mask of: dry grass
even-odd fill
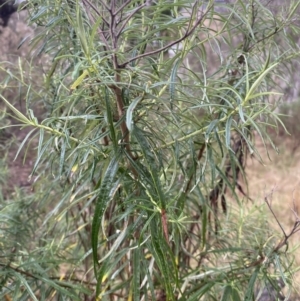
[[[249,191],[250,197],[258,204],[264,203],[266,196],[271,203],[274,213],[283,227],[286,233],[290,232],[296,220],[296,212],[300,215],[300,149],[293,153],[290,146],[289,139],[286,136],[278,146],[279,150],[279,155],[270,147],[268,149],[269,153],[269,157],[263,145],[258,146],[260,152],[263,160],[263,164],[253,158],[249,158],[247,164],[246,171],[248,179]],[[295,248],[300,243],[300,232],[293,235],[289,241],[289,250]],[[279,226],[269,210],[267,210],[270,223],[277,233],[281,231]],[[294,285],[299,295],[300,281],[300,271],[294,277],[295,282]],[[294,253],[296,258],[294,268],[300,265],[300,249],[296,249]]]

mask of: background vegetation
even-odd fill
[[[162,1],[142,3],[138,1],[36,1],[28,3],[29,21],[37,25],[35,35],[31,41],[32,57],[30,61],[20,58],[14,65],[6,61],[1,64],[1,97],[6,106],[6,116],[13,116],[16,121],[3,117],[3,135],[8,143],[13,137],[6,137],[7,127],[18,124],[22,129],[22,141],[15,153],[32,161],[31,187],[2,193],[0,215],[2,240],[0,248],[1,297],[10,300],[126,300],[251,300],[259,287],[269,283],[278,291],[277,278],[281,277],[288,287],[292,288],[293,254],[286,246],[289,239],[298,230],[299,218],[294,207],[294,221],[285,228],[273,231],[265,214],[265,206],[250,201],[245,168],[247,155],[262,161],[261,147],[257,147],[257,141],[274,147],[271,130],[281,124],[276,109],[293,71],[299,53],[295,38],[299,31],[297,21],[298,1],[291,1],[283,8],[266,1],[231,1],[225,4],[212,1]],[[271,195],[265,194],[266,204],[272,214]],[[18,102],[8,97],[17,88]],[[6,176],[4,167],[0,178],[5,187]]]

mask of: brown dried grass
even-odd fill
[[[268,146],[268,152],[262,144],[258,142],[258,148],[263,160],[262,164],[256,159],[249,157],[247,162],[246,171],[248,182],[248,187],[249,195],[257,205],[264,203],[266,196],[271,203],[273,211],[286,233],[290,232],[297,218],[300,218],[300,149],[293,151],[291,146],[292,142],[290,137],[284,136],[278,145],[279,153],[276,153],[274,149]],[[289,240],[289,251],[297,248],[294,252],[295,258],[294,268],[300,265],[300,249],[296,247],[300,244],[300,232],[296,232]],[[281,229],[270,211],[266,209],[268,219],[275,232],[280,233]],[[300,271],[294,275],[294,281],[295,293],[299,296],[300,290]]]

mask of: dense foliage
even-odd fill
[[[280,277],[289,284],[292,259],[283,249],[290,235],[285,234],[280,242],[264,218],[263,207],[249,208],[244,165],[248,154],[261,158],[255,146],[255,138],[272,144],[266,129],[281,122],[275,112],[290,64],[300,54],[292,36],[299,31],[296,12],[300,1],[292,1],[284,7],[274,5],[272,1],[238,0],[225,4],[215,1],[177,1],[57,0],[31,0],[27,6],[30,22],[36,24],[36,36],[31,42],[34,56],[43,56],[43,66],[24,70],[21,61],[13,70],[3,69],[8,74],[1,84],[3,91],[19,82],[25,90],[26,113],[22,113],[5,98],[1,97],[22,127],[30,128],[20,148],[36,143],[37,154],[31,177],[36,178],[31,192],[18,191],[17,201],[1,200],[1,236],[7,241],[0,243],[1,296],[15,300],[186,300],[252,300],[255,288],[260,283],[270,283],[277,289],[276,278]],[[39,113],[42,102],[45,113]]]

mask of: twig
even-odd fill
[[[132,58],[120,65],[118,67],[121,69],[125,68],[128,64],[134,61],[144,57],[150,56],[155,54],[160,53],[177,44],[189,37],[194,31],[202,21],[204,18],[208,13],[212,7],[214,5],[210,5],[206,10],[206,12],[202,13],[201,17],[197,20],[194,26],[188,31],[184,34],[184,36],[172,42],[167,45],[156,50],[150,51],[136,56]],[[193,11],[196,4],[196,2],[193,7]],[[189,22],[189,26],[191,23],[191,19]]]
[[[99,1],[101,5],[103,5],[108,11],[110,9],[106,4],[104,1],[100,0]]]
[[[280,228],[283,233],[284,237],[281,240],[275,247],[273,251],[275,253],[279,251],[284,245],[288,245],[288,241],[292,235],[293,235],[297,232],[300,231],[300,220],[297,213],[295,209],[293,211],[296,217],[296,220],[291,230],[288,235],[286,233],[283,228],[283,227],[279,221],[272,208],[268,199],[268,196],[265,197],[265,203],[266,201],[267,205]],[[271,195],[273,192],[272,190]]]
[[[145,4],[142,5],[138,7],[130,14],[128,16],[123,22],[122,26],[121,27],[116,35],[116,37],[119,37],[123,30],[126,25],[132,17],[135,14],[144,7],[147,5]]]
[[[278,32],[282,30],[283,29],[279,29],[278,27],[275,27],[275,30],[267,36],[260,39],[256,41],[253,45],[249,46],[248,50],[247,48],[247,52],[248,52],[254,47],[261,42],[262,42],[267,39],[278,33]]]
[[[82,1],[87,3],[96,13],[99,17],[101,17],[104,22],[108,27],[109,23],[104,17],[103,14],[101,14],[99,10],[88,0],[82,0]]]
[[[115,15],[116,15],[123,11],[124,8],[129,4],[130,4],[131,0],[127,0],[122,6],[121,4],[121,7],[115,11]]]
[[[94,6],[94,5],[87,0],[82,0],[84,4],[84,6],[87,6],[87,4],[94,9],[94,10],[98,16],[102,18],[103,22],[103,24],[105,23],[108,27],[109,23],[108,22],[100,13]],[[107,40],[104,34],[103,35],[103,30],[102,30],[99,28],[97,28],[98,33],[100,36],[101,41],[105,44],[106,50],[109,49],[108,41]],[[91,14],[87,8],[86,10],[87,14],[90,20],[95,24],[96,22],[94,18]]]
[[[116,23],[115,6],[115,0],[111,0],[111,8],[108,10],[111,16],[110,19],[110,23],[109,27],[110,33],[111,38],[114,52],[113,55],[114,66],[116,70],[116,63],[115,65],[116,60],[117,60],[115,51],[117,48],[117,44],[118,38],[116,34]]]
[[[268,200],[267,195],[265,198],[265,201],[271,212],[277,223],[281,229],[285,237],[287,236],[283,228],[274,212]],[[273,191],[272,189],[271,195],[272,195]]]
[[[83,2],[85,2],[95,11],[97,15],[102,17],[100,13],[96,7],[93,5],[95,4],[93,4],[88,0],[83,0]]]

